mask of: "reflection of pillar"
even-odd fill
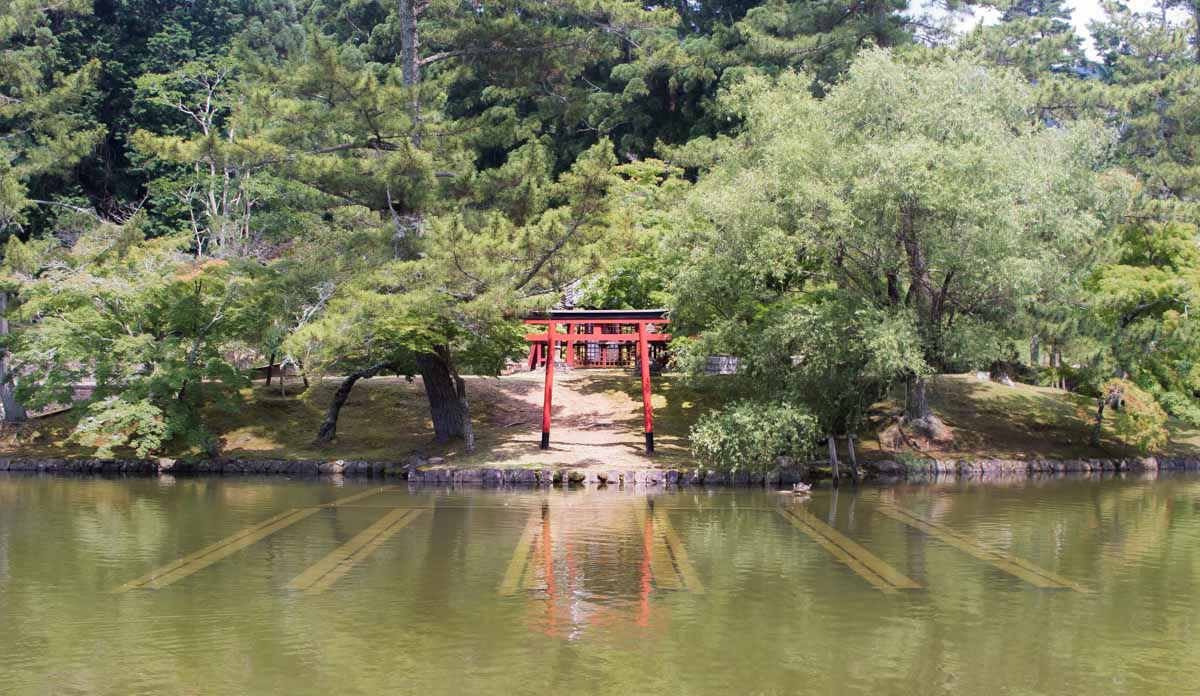
[[[552,633],[556,626],[556,588],[554,574],[553,552],[552,541],[550,511],[548,505],[544,504],[542,508],[542,537],[543,563],[545,576],[547,596],[547,618],[550,630]]]
[[[551,417],[553,381],[554,371],[555,322],[551,320],[547,325],[547,344],[549,348],[547,355],[545,377],[543,414],[541,440],[541,449],[548,449],[549,445]]]
[[[650,606],[649,600],[651,589],[651,560],[653,549],[654,533],[652,515],[646,515],[643,527],[643,556],[640,568],[640,580],[639,611],[637,625],[644,627],[648,625]]]
[[[648,338],[645,322],[638,322],[638,343],[639,359],[641,363],[642,390],[644,418],[645,448],[646,454],[652,454],[654,450],[653,420],[651,402],[650,371],[648,349]]]

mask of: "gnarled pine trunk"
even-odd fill
[[[448,346],[436,346],[433,352],[418,354],[416,360],[429,402],[436,442],[445,443],[461,437],[468,452],[474,450],[474,438],[465,383],[455,369]]]
[[[1090,437],[1089,442],[1092,447],[1100,447],[1103,422],[1103,418],[1106,407],[1111,407],[1115,410],[1119,408],[1122,394],[1118,389],[1108,389],[1101,394],[1097,401],[1097,408]]]
[[[336,436],[337,423],[341,410],[348,398],[356,382],[361,379],[373,377],[388,368],[391,364],[385,362],[370,366],[346,376],[335,393],[326,413],[325,417],[318,431],[316,442],[321,443],[331,442]],[[283,380],[281,375],[280,382],[282,387]]]

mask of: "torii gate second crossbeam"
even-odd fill
[[[611,351],[621,355],[620,346],[630,344],[636,345],[636,361],[641,371],[645,441],[645,449],[648,454],[654,453],[653,414],[651,404],[650,361],[652,352],[662,352],[671,335],[660,332],[660,328],[668,322],[665,310],[554,310],[542,316],[526,318],[525,324],[545,326],[545,332],[525,336],[530,345],[530,366],[532,370],[544,359],[545,379],[541,442],[541,449],[549,448],[554,370],[560,347],[565,348],[565,364],[572,367],[606,366],[615,361],[602,357]],[[559,330],[565,324],[566,332]],[[582,355],[576,354],[582,347]]]

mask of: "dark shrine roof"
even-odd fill
[[[625,320],[665,319],[667,313],[666,309],[591,310],[582,309],[557,309],[546,312],[531,314],[528,318],[535,319],[582,320]]]

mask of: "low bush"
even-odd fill
[[[817,419],[803,407],[782,403],[766,403],[746,400],[736,402],[720,410],[707,413],[690,429],[693,453],[707,465],[727,472],[750,471],[764,471],[774,468],[777,457],[786,456],[800,461],[812,455],[818,434]]]

